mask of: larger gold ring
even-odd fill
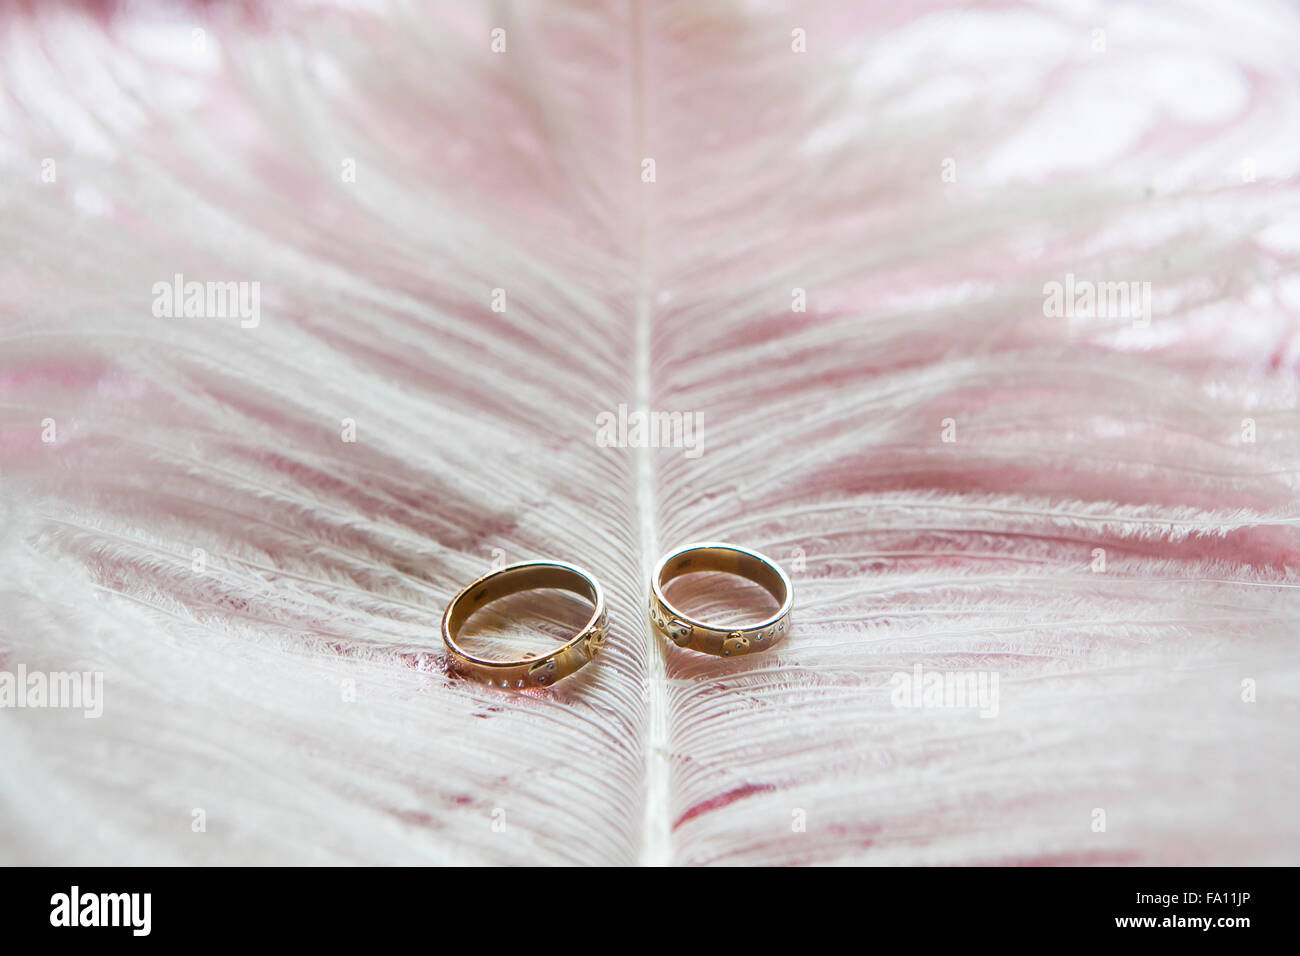
[[[649,614],[656,627],[677,645],[710,654],[731,657],[764,650],[786,635],[791,626],[792,587],[786,573],[765,555],[733,545],[722,543],[701,543],[686,546],[663,556],[652,577]],[[753,581],[769,592],[779,604],[779,609],[770,617],[757,624],[738,627],[723,627],[695,619],[674,608],[665,597],[664,588],[675,577],[700,571],[711,571],[735,574]]]
[[[608,621],[603,592],[594,577],[578,567],[558,561],[531,561],[506,566],[484,575],[457,594],[447,607],[442,620],[442,635],[454,668],[459,674],[481,680],[494,687],[513,689],[548,686],[578,670],[592,660],[603,646],[607,637]],[[543,656],[529,655],[519,660],[503,661],[485,659],[467,652],[458,645],[456,639],[463,624],[473,613],[490,602],[518,592],[546,588],[567,590],[587,599],[594,605],[591,617],[574,637],[557,649]]]

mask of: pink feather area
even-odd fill
[[[1300,497],[1300,12],[1279,0],[1221,3],[376,3],[13,4],[0,22],[0,673],[100,673],[103,709],[0,705],[0,862],[11,864],[1297,864],[1300,860]],[[534,558],[574,562],[598,576],[609,603],[611,631],[602,657],[554,687],[510,694],[451,674],[438,628],[448,600],[495,565]],[[727,661],[664,641],[645,614],[651,568],[665,551],[697,540],[728,540],[772,556],[793,580],[795,631],[772,650]],[[481,646],[505,653],[544,648],[583,618],[566,602],[507,604],[480,620]],[[764,612],[752,588],[685,580],[679,598],[710,619]],[[655,444],[601,427],[632,411],[675,416],[695,429]],[[959,703],[947,690],[968,679],[984,696]],[[232,296],[214,315],[208,285]]]

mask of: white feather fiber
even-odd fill
[[[1300,269],[1300,14],[1284,3],[1043,5],[640,3],[214,7],[95,16],[56,4],[0,17],[0,670],[103,671],[104,713],[0,708],[0,862],[33,864],[320,863],[762,864],[1299,863],[1300,661]],[[448,676],[437,626],[447,600],[496,560],[566,559],[596,572],[609,600],[613,634],[597,663],[545,692],[507,695]],[[666,548],[714,538],[770,553],[794,578],[796,630],[778,649],[732,661],[690,655],[652,634],[644,610],[650,568]],[[1044,285],[1066,277],[1151,283],[1150,321],[1045,316]],[[260,323],[153,315],[154,283],[186,279],[260,283]],[[622,405],[701,416],[700,451],[599,446],[595,420]],[[894,706],[894,674],[924,671],[997,674],[998,713]]]

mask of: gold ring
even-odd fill
[[[763,650],[773,645],[790,630],[793,595],[791,583],[783,570],[765,555],[733,545],[722,543],[700,543],[686,546],[663,556],[653,574],[649,613],[654,625],[677,645],[713,655],[732,657]],[[773,615],[757,624],[737,627],[721,627],[692,618],[672,606],[666,599],[663,588],[675,577],[701,571],[713,571],[739,575],[757,583],[770,593],[781,606]]]
[[[558,561],[528,561],[507,566],[485,574],[458,593],[447,607],[442,620],[442,635],[456,673],[482,680],[491,686],[510,689],[548,686],[578,670],[592,660],[604,645],[608,630],[608,619],[602,590],[593,577],[578,567]],[[567,590],[585,598],[594,605],[591,617],[575,636],[560,647],[544,656],[530,655],[511,661],[488,660],[468,653],[458,645],[456,639],[463,624],[474,612],[494,600],[523,591],[546,588]]]

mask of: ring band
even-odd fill
[[[791,583],[783,570],[765,555],[733,545],[722,543],[699,543],[686,546],[663,556],[653,573],[649,613],[654,625],[678,646],[718,656],[732,657],[763,650],[775,643],[790,630],[793,595]],[[670,581],[682,575],[701,571],[713,571],[738,575],[759,584],[773,596],[781,606],[772,616],[755,625],[722,627],[692,618],[672,606],[665,597],[664,588]]]
[[[458,673],[479,679],[495,687],[515,689],[548,686],[578,670],[592,660],[604,645],[608,630],[608,619],[602,589],[591,575],[576,566],[556,561],[528,561],[507,566],[485,574],[458,593],[447,606],[442,622],[442,635],[454,668]],[[465,621],[476,611],[492,601],[523,591],[547,588],[561,589],[575,593],[594,604],[591,617],[575,636],[557,649],[543,656],[531,655],[512,661],[489,660],[468,653],[459,646],[456,639]]]

